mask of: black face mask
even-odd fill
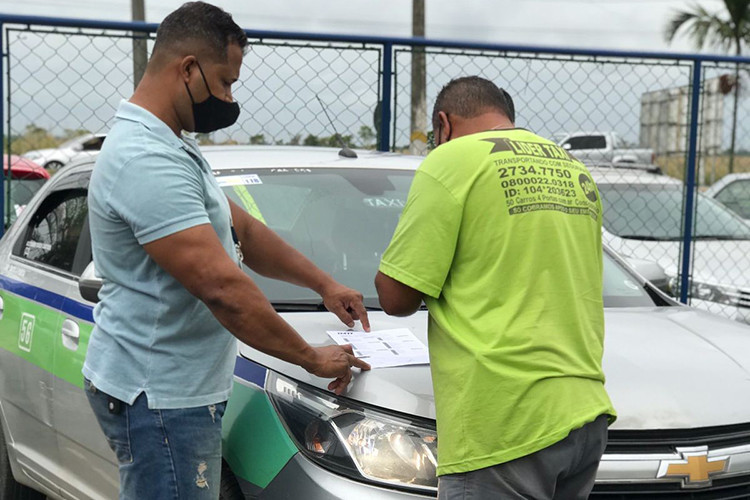
[[[202,102],[198,103],[195,102],[189,88],[185,82],[185,85],[192,103],[192,108],[194,119],[194,131],[201,133],[209,133],[230,126],[236,122],[240,112],[240,108],[238,102],[226,102],[214,96],[211,91],[201,67],[196,61],[197,64],[209,94],[208,98]]]

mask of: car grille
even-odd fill
[[[711,486],[707,488],[690,490],[681,488],[680,483],[646,484],[625,484],[613,485],[597,484],[590,496],[589,500],[630,500],[634,499],[673,500],[715,500],[750,499],[750,474],[731,478],[714,480]]]
[[[741,424],[737,425],[709,427],[694,429],[675,429],[638,431],[622,430],[609,430],[606,454],[674,452],[676,447],[682,447],[708,445],[712,448],[726,448],[734,446],[750,444],[750,424]]]
[[[643,431],[610,430],[607,448],[600,467],[597,483],[590,497],[595,500],[640,499],[664,500],[679,499],[711,500],[750,499],[750,424],[691,429]],[[679,477],[657,477],[660,464],[682,459],[681,451],[701,449],[707,450],[705,455],[711,459],[728,456],[727,469],[723,472],[712,475],[710,485],[692,483],[685,485]]]

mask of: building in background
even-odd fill
[[[640,143],[642,147],[652,148],[657,158],[684,157],[688,148],[688,141],[690,113],[689,105],[690,87],[686,85],[643,93],[641,97],[640,132]],[[713,183],[716,179],[716,165],[719,156],[723,151],[724,121],[727,78],[733,79],[732,75],[725,75],[718,77],[704,80],[699,115],[699,135],[698,139],[699,157],[699,183]]]

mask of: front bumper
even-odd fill
[[[248,499],[272,500],[291,499],[320,500],[346,500],[357,499],[378,500],[428,500],[436,495],[411,493],[395,489],[390,489],[352,480],[329,471],[315,464],[298,452],[284,467],[268,486],[262,490],[251,484],[238,478],[242,491]]]

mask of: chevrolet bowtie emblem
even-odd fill
[[[708,457],[708,446],[686,448],[677,448],[677,452],[681,455],[681,459],[667,459],[660,462],[657,478],[682,478],[682,488],[697,488],[710,486],[712,481],[712,475],[727,471],[729,464],[729,456]]]

